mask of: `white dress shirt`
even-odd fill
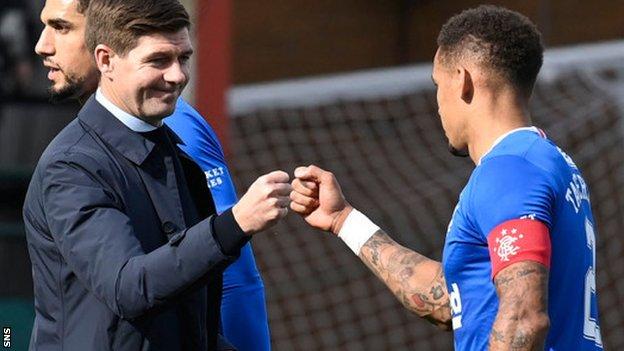
[[[98,88],[95,95],[95,99],[114,116],[125,125],[130,129],[136,132],[146,132],[151,131],[157,129],[157,127],[142,120],[128,113],[117,106],[113,103],[107,98],[103,95],[100,88]],[[163,125],[161,121],[159,126]]]

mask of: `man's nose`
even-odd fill
[[[167,82],[178,85],[183,85],[188,79],[188,71],[179,63],[173,63],[167,70],[164,75],[164,78]]]
[[[55,51],[54,43],[54,39],[49,27],[46,26],[42,31],[40,36],[37,42],[35,47],[35,51],[38,55],[43,56],[50,56],[54,55]]]

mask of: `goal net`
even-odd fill
[[[316,164],[335,173],[348,199],[401,243],[435,259],[440,259],[447,225],[459,194],[473,168],[469,160],[454,158],[449,154],[438,116],[430,64],[353,73],[328,77],[235,87],[229,94],[232,135],[230,165],[239,190],[246,189],[257,176],[279,168],[291,173],[296,166]],[[265,283],[273,344],[276,350],[398,350],[403,349],[452,350],[452,335],[438,330],[403,308],[390,292],[339,239],[307,227],[299,216],[290,215],[272,231],[253,240],[256,258]],[[590,186],[598,238],[598,264],[597,281],[603,338],[606,349],[624,349],[624,275],[624,134],[624,41],[548,50],[532,102],[532,120],[575,159]]]

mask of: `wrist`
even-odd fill
[[[335,235],[338,235],[344,223],[349,215],[354,209],[351,205],[347,204],[344,209],[340,211],[336,217],[335,216],[333,220],[329,231]]]
[[[250,240],[250,236],[245,233],[236,221],[233,215],[233,210],[227,210],[219,215],[215,216],[212,223],[213,235],[214,238],[224,254],[231,256],[238,256],[241,248],[244,245]]]
[[[356,209],[351,208],[348,214],[344,220],[338,233],[338,237],[357,255],[359,256],[362,246],[376,233],[381,229],[367,217]]]
[[[253,233],[251,229],[244,220],[242,214],[240,213],[239,202],[232,207],[232,214],[236,223],[237,223],[240,228],[247,236],[251,236]]]

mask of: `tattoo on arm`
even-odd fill
[[[539,350],[543,348],[549,325],[547,305],[548,299],[548,270],[541,264],[530,261],[524,261],[510,265],[499,272],[494,279],[499,300],[499,309],[489,338],[490,350],[512,350],[516,351],[531,350]]]
[[[444,329],[450,329],[451,314],[447,290],[441,264],[402,246],[393,240],[383,231],[379,229],[364,245],[359,255],[361,259],[388,287],[405,307],[434,324]]]

